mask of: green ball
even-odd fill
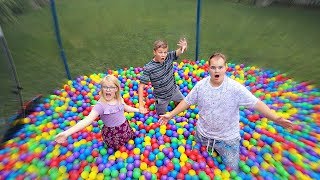
[[[146,124],[149,125],[152,123],[152,118],[150,117],[146,120]]]
[[[249,166],[247,165],[246,165],[242,166],[243,173],[244,172],[248,174],[250,171],[251,170]]]
[[[106,149],[102,149],[101,148],[100,153],[102,156],[107,154],[107,150]]]
[[[132,103],[133,101],[133,104],[137,104],[138,103],[138,99],[133,99]]]
[[[155,130],[151,129],[150,131],[149,129],[149,133],[152,135],[155,134]]]
[[[103,174],[106,176],[110,176],[111,172],[112,171],[108,168],[106,168],[103,170]]]
[[[163,152],[159,152],[157,155],[158,159],[162,160],[163,158],[164,160],[165,156]]]
[[[154,106],[153,104],[149,106],[149,110],[151,111],[155,110],[155,104]]]
[[[133,178],[138,179],[141,175],[141,170],[137,168],[136,167],[133,171]]]
[[[115,178],[118,177],[119,173],[117,170],[112,170],[111,173],[111,177]]]
[[[120,171],[120,173],[126,173],[127,171],[127,169],[125,168],[121,168]]]

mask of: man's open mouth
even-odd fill
[[[214,75],[215,78],[219,78],[221,76],[219,75]]]

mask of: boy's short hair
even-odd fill
[[[154,43],[153,51],[154,50],[156,50],[160,48],[167,48],[168,46],[166,41],[162,40],[156,40]]]
[[[227,61],[227,60],[225,55],[221,53],[217,52],[214,53],[209,57],[208,62],[210,66],[210,60],[213,58],[218,57],[222,58],[225,62],[226,65]]]

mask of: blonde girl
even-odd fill
[[[67,137],[80,130],[88,126],[99,116],[102,121],[103,121],[104,125],[101,130],[103,140],[107,146],[112,148],[117,149],[128,142],[128,141],[134,137],[134,132],[130,126],[124,115],[124,111],[129,112],[139,112],[139,109],[130,106],[125,104],[120,94],[120,85],[118,79],[114,76],[108,75],[104,77],[100,83],[101,87],[100,93],[100,98],[96,105],[92,109],[89,115],[79,122],[74,126],[65,131],[60,133],[55,137],[55,141],[59,143],[63,143],[67,141]],[[145,114],[145,111],[140,112]]]

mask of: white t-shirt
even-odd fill
[[[197,122],[197,131],[203,136],[210,139],[223,140],[229,140],[241,137],[240,136],[240,130],[239,123],[240,117],[239,110],[239,106],[252,107],[257,103],[258,99],[248,90],[242,85],[236,81],[226,76],[225,77],[222,84],[218,87],[213,87],[210,82],[210,75],[197,83],[187,96],[185,100],[188,105],[194,104],[198,105],[199,113],[199,119]]]

